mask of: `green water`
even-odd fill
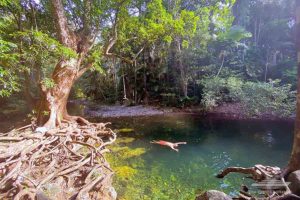
[[[233,195],[239,190],[241,184],[245,183],[250,185],[251,181],[242,177],[244,176],[232,174],[223,179],[218,179],[213,176],[222,169],[229,166],[242,166],[247,167],[252,166],[258,163],[267,165],[283,167],[288,160],[292,142],[293,125],[282,122],[225,121],[209,120],[198,117],[190,116],[151,117],[130,119],[121,119],[113,120],[113,127],[121,130],[118,136],[117,144],[111,147],[113,152],[108,158],[116,172],[114,179],[114,185],[118,193],[120,199],[134,200],[143,199],[175,199],[194,199],[196,194],[208,189],[217,189]],[[166,147],[148,143],[152,140],[158,140],[160,139],[174,142],[181,141],[186,141],[187,145],[181,145],[178,153]]]

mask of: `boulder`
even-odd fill
[[[220,191],[214,190],[210,190],[196,197],[196,200],[232,200],[232,198],[226,194]]]
[[[300,196],[300,170],[299,170],[292,172],[288,177],[287,182],[290,182],[289,187],[292,193],[297,195]]]
[[[117,198],[117,193],[114,188],[115,187],[110,186],[106,186],[108,187],[102,188],[102,192],[100,193],[101,195],[96,198],[99,200],[116,200]]]

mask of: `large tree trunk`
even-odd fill
[[[77,78],[78,70],[81,62],[76,59],[72,59],[68,60],[62,60],[57,64],[52,76],[52,78],[55,84],[53,88],[47,88],[44,86],[42,86],[43,96],[40,109],[38,115],[38,123],[43,125],[48,128],[52,128],[60,124],[61,120],[72,120],[72,117],[68,115],[66,107],[70,91],[73,84]]]
[[[296,3],[296,45],[298,53],[298,69],[297,96],[296,117],[294,135],[294,140],[292,152],[290,159],[288,168],[290,172],[298,170],[300,170],[300,37],[299,39],[300,33],[300,0],[297,0]]]

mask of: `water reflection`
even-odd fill
[[[272,134],[271,132],[272,131],[268,132],[264,135],[263,135],[262,139],[264,143],[268,145],[270,147],[274,145],[275,143],[275,139]]]
[[[232,160],[232,159],[228,153],[226,152],[220,152],[222,153],[216,152],[218,153],[213,153],[212,160],[213,163],[212,167],[217,171],[219,171],[227,167],[228,167]]]
[[[271,130],[268,130],[268,131],[257,133],[254,134],[254,138],[262,143],[267,146],[270,147],[274,146],[276,144],[276,140]]]
[[[119,137],[129,136],[135,138],[133,142],[125,145],[132,149],[141,148],[145,149],[145,153],[139,156],[133,157],[126,159],[118,157],[118,165],[125,165],[135,172],[130,178],[124,179],[117,178],[115,179],[120,198],[129,199],[193,199],[196,192],[211,189],[219,189],[229,193],[233,194],[241,187],[239,186],[249,180],[243,180],[241,176],[237,175],[230,175],[224,179],[216,179],[215,176],[220,170],[229,166],[240,166],[249,167],[258,163],[271,165],[284,166],[289,156],[292,139],[292,132],[293,126],[289,124],[268,123],[264,122],[228,121],[206,121],[201,118],[189,116],[177,117],[179,116],[163,117],[151,117],[120,120],[113,122],[114,128],[119,129],[123,128],[134,129],[134,132],[122,133]],[[157,145],[151,145],[149,141],[159,139],[171,141],[187,141],[187,145],[181,146],[179,153]]]

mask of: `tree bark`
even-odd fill
[[[300,33],[300,0],[297,0],[296,3],[296,45],[297,49],[298,69],[298,75],[297,90],[297,94],[296,113],[295,127],[294,134],[294,141],[291,155],[288,167],[289,172],[295,171],[300,169],[300,37],[299,39]]]
[[[78,73],[78,69],[80,65],[80,60],[76,59],[72,59],[68,60],[62,60],[57,64],[53,73],[52,78],[55,84],[53,88],[47,88],[44,86],[42,86],[43,96],[40,107],[38,115],[38,124],[50,129],[60,124],[62,120],[72,121],[77,120],[83,121],[83,119],[79,117],[69,115],[66,107],[71,88],[75,81],[79,78]]]

